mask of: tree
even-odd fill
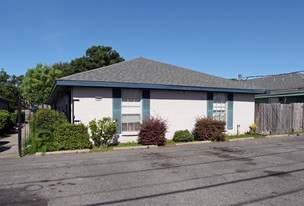
[[[120,56],[118,52],[112,49],[112,47],[104,46],[92,46],[91,48],[87,49],[86,54],[86,55],[80,58],[77,58],[71,61],[70,66],[71,64],[71,71],[69,75],[72,74],[77,73],[102,67],[117,63],[124,61],[124,59]]]
[[[56,70],[60,70],[61,72],[60,78],[61,77],[67,76],[69,75],[73,73],[71,73],[72,69],[71,71],[71,67],[70,63],[66,62],[58,62],[60,63],[55,63],[51,66]]]
[[[41,105],[45,104],[50,93],[55,82],[60,76],[62,72],[59,70],[57,70],[50,66],[46,65],[43,66],[40,62],[39,64],[37,64],[36,68],[28,69],[28,70],[25,75],[23,85],[22,83],[23,89],[23,95],[26,101],[31,105]]]
[[[9,110],[12,111],[16,109],[17,109],[18,99],[18,94],[21,90],[21,86],[23,81],[24,76],[22,75],[18,76],[14,75],[10,75],[5,72],[3,68],[2,68],[0,72],[0,96],[12,100],[13,102],[14,103],[10,104]]]
[[[117,63],[124,61],[124,59],[120,56],[118,52],[112,49],[112,47],[104,46],[91,46],[93,47],[87,49],[86,51],[86,55],[83,56],[79,58],[76,58],[69,63],[67,62],[63,62],[55,63],[51,66],[56,70],[60,70],[61,72],[60,78],[61,77],[62,77],[89,70],[90,70]]]

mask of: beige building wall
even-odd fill
[[[255,105],[254,94],[239,94],[235,93],[234,95],[233,112],[233,130],[229,130],[228,129],[227,134],[237,134],[237,127],[239,124],[239,130],[240,134],[243,134],[249,131],[249,126],[253,124],[254,123]]]
[[[158,116],[166,120],[168,124],[168,132],[166,135],[166,139],[172,139],[175,131],[188,129],[191,132],[194,126],[196,118],[201,117],[206,117],[207,113],[207,92],[180,91],[158,90],[151,90],[150,95],[150,115],[154,116]]]
[[[188,129],[190,132],[193,130],[195,122],[198,117],[207,117],[207,92],[183,91],[161,90],[150,90],[150,116],[158,116],[168,121],[168,132],[165,137],[168,139],[172,139],[175,131]],[[78,120],[86,125],[95,118],[98,120],[104,117],[112,117],[113,105],[112,96],[112,88],[99,88],[77,87],[72,88],[72,96],[74,100],[80,100],[78,101],[74,101],[74,112],[75,120]],[[239,130],[240,134],[249,131],[249,127],[254,121],[254,94],[234,94],[233,111],[233,130],[227,130],[227,134],[237,134],[237,125],[240,125]],[[118,142],[124,142],[137,141],[137,132],[119,135]]]
[[[103,118],[104,117],[112,117],[112,89],[110,88],[98,88],[78,87],[74,87],[72,90],[72,95],[74,102],[72,106],[72,111],[74,105],[74,116],[76,121],[78,120],[86,125],[88,125],[90,121],[94,119],[98,120]]]

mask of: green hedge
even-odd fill
[[[15,110],[14,112],[9,115],[11,115],[11,119],[12,121],[14,126],[17,126],[18,120],[18,110]],[[23,124],[25,121],[25,112],[23,111],[21,111],[21,118]]]
[[[181,131],[176,131],[173,138],[173,141],[178,142],[189,142],[194,141],[194,135],[192,134],[187,130],[179,130]]]
[[[34,118],[30,120],[30,136],[24,145],[24,146],[28,148],[25,149],[25,154],[32,154],[36,152],[41,152],[56,151],[60,149],[58,145],[55,141],[54,138],[54,134],[57,129],[60,125],[68,124],[67,118],[66,118],[65,114],[57,112],[57,111],[49,109],[39,109],[35,114]]]
[[[11,120],[9,112],[5,110],[0,110],[0,134],[2,134],[6,132],[7,132],[9,125]]]
[[[75,125],[66,123],[58,126],[57,129],[54,134],[54,140],[59,150],[65,150],[86,149],[91,147],[91,145],[89,138],[88,127],[87,127],[83,124],[79,124]]]
[[[52,110],[47,108],[45,109],[39,109],[35,114],[35,118],[34,118],[32,123],[31,124],[32,127],[31,130],[36,133],[37,130],[48,130],[52,132],[55,131],[57,126],[66,123],[68,123],[67,118],[64,113],[60,113],[54,110]]]
[[[35,153],[36,152],[44,152],[53,151],[57,151],[59,150],[57,145],[55,144],[54,139],[52,133],[48,130],[38,130],[36,134],[35,133],[33,137],[29,137],[32,138],[30,142],[31,146],[27,149],[26,153],[31,154]]]

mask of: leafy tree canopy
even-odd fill
[[[18,76],[14,75],[10,75],[2,68],[0,72],[0,96],[11,100],[14,102],[11,104],[9,109],[12,110],[17,109],[18,101],[18,94],[20,90],[21,92],[21,85],[23,81],[24,76],[22,75]]]
[[[71,72],[72,72],[70,63],[66,62],[58,62],[60,63],[56,63],[51,66],[56,70],[60,70],[61,72],[60,78],[61,77],[62,77],[72,74]]]
[[[104,46],[92,46],[91,48],[87,49],[86,54],[86,55],[80,58],[77,58],[71,61],[71,74],[77,73],[102,67],[117,63],[124,61],[124,59],[120,56],[118,52],[112,49],[112,47]]]
[[[23,85],[22,83],[23,89],[23,95],[26,101],[31,105],[38,105],[45,104],[54,84],[56,80],[60,77],[62,72],[59,70],[57,70],[50,66],[46,65],[43,66],[40,62],[39,64],[37,64],[36,68],[28,69],[28,70],[25,75]]]
[[[92,46],[91,48],[87,49],[86,54],[82,57],[74,59],[70,63],[66,62],[62,62],[56,63],[51,66],[39,64],[37,64],[36,68],[28,69],[24,78],[24,81],[22,85],[23,89],[23,95],[28,104],[33,105],[38,105],[45,104],[50,93],[56,80],[59,78],[73,74],[113,64],[124,61],[117,51],[113,50],[112,47],[106,46]],[[4,74],[1,78],[5,79],[7,78]]]

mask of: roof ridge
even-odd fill
[[[265,75],[253,76],[249,76],[253,78],[254,79],[249,79],[245,81],[250,81],[258,79],[262,79],[269,78],[273,77],[284,76],[292,74],[301,74],[300,72],[302,71],[293,71],[295,72],[284,73],[278,74]],[[258,78],[254,78],[255,77],[256,77]]]
[[[303,74],[299,72],[297,72],[297,75],[304,80],[304,74]]]
[[[81,74],[90,73],[94,71],[98,70],[102,68],[103,69],[107,67],[107,68],[113,66],[113,65],[117,66],[116,65],[131,61],[142,58],[143,57],[138,57],[133,59],[125,61],[124,61],[109,65],[101,67],[100,67],[93,69],[81,72],[76,73],[74,74],[69,75],[59,78],[58,80],[68,77],[69,77],[80,74],[81,73]]]
[[[197,73],[201,75],[202,74],[210,76],[217,78],[219,78],[223,80],[232,81],[234,80],[232,80],[221,77],[205,73],[206,72],[201,72],[191,69],[180,66],[167,63],[163,62],[150,59],[141,57],[140,57],[136,58],[136,59],[140,58],[154,62],[159,63],[165,64],[173,67],[177,67],[184,70],[193,72]]]

